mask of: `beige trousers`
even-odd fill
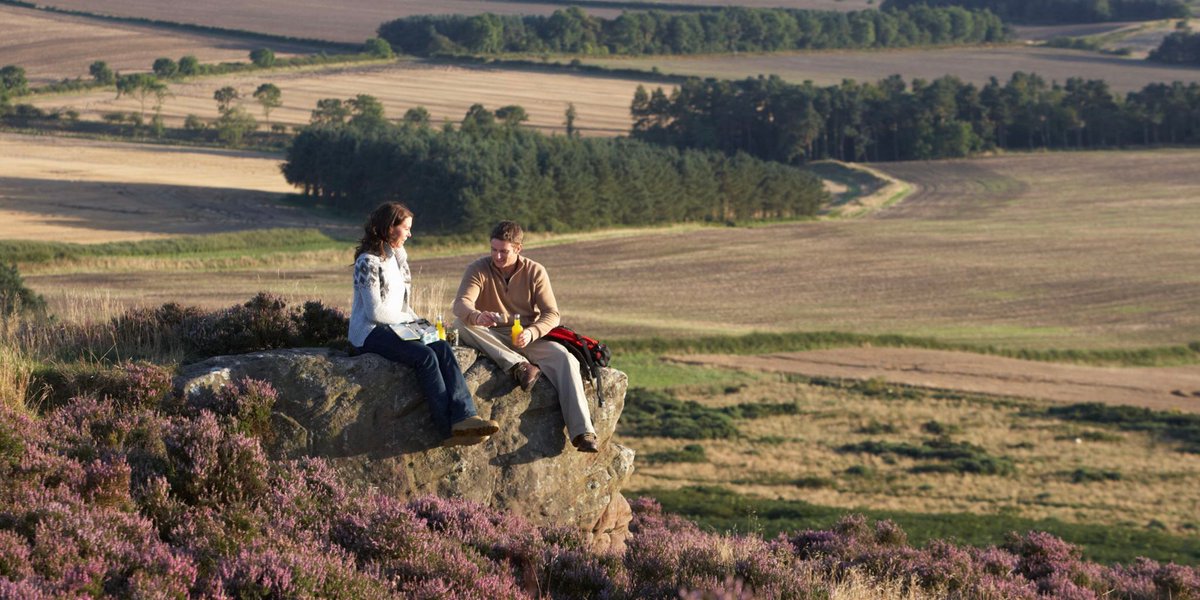
[[[530,362],[538,366],[557,391],[560,405],[567,427],[570,440],[584,433],[594,433],[578,360],[560,344],[539,338],[520,350],[512,346],[509,328],[490,328],[465,324],[459,321],[456,325],[462,343],[482,351],[500,366],[507,373],[521,363]]]

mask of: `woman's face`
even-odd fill
[[[412,216],[405,218],[399,223],[389,228],[387,241],[392,247],[397,248],[403,245],[405,241],[411,237]]]

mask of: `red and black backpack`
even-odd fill
[[[611,358],[611,352],[605,344],[593,338],[580,334],[569,328],[561,325],[549,331],[543,338],[561,344],[578,359],[582,374],[591,380],[595,388],[599,405],[603,407],[605,403],[602,393],[602,383],[601,379],[602,369],[608,366]]]

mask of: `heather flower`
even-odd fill
[[[215,416],[210,411],[202,411],[196,419],[177,419],[170,428],[165,441],[174,469],[169,475],[172,492],[189,503],[215,506],[259,498],[266,490],[267,460],[258,441],[236,433],[227,434],[221,429]]]
[[[30,549],[29,545],[24,537],[14,532],[0,529],[0,579],[19,580],[30,576],[33,572],[30,562]]]

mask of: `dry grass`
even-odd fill
[[[991,76],[1006,82],[1014,71],[1033,72],[1050,81],[1055,80],[1064,85],[1069,77],[1106,80],[1112,90],[1122,93],[1142,88],[1151,83],[1177,81],[1200,82],[1200,70],[1162,65],[1141,60],[1103,55],[1093,52],[1015,45],[1011,46],[867,51],[833,51],[705,56],[671,56],[628,58],[580,58],[584,63],[619,68],[650,69],[657,66],[663,73],[729,79],[742,79],[760,75],[775,74],[790,82],[801,83],[807,80],[823,86],[840,84],[843,79],[852,79],[862,82],[874,82],[898,73],[908,82],[917,77],[929,81],[949,74],[979,85],[986,84]]]
[[[78,77],[90,81],[88,66],[97,60],[104,60],[115,72],[149,72],[155,59],[165,56],[177,61],[183,55],[195,55],[201,62],[212,63],[226,61],[247,62],[250,50],[264,46],[263,42],[233,37],[184,32],[157,27],[117,23],[82,17],[76,17],[11,6],[0,6],[0,20],[4,25],[4,36],[0,37],[0,54],[3,63],[22,66],[31,84],[38,85]],[[303,54],[313,54],[321,50],[315,46],[293,43],[270,43],[271,47],[280,58]]]
[[[410,107],[425,106],[436,124],[444,120],[460,122],[471,105],[480,103],[493,110],[508,105],[521,105],[531,117],[527,125],[548,131],[564,131],[565,111],[569,102],[576,104],[577,125],[583,134],[609,136],[627,133],[631,125],[629,106],[637,86],[648,82],[634,79],[566,74],[533,69],[519,70],[447,65],[431,61],[412,60],[384,65],[348,67],[320,70],[298,70],[204,78],[170,85],[171,97],[165,101],[161,114],[169,126],[180,126],[190,113],[211,121],[218,116],[213,92],[228,85],[240,91],[247,110],[265,125],[265,117],[250,95],[261,83],[270,82],[281,88],[283,106],[271,112],[270,122],[294,125],[308,124],[317,101],[324,98],[346,99],[362,93],[379,98],[391,118],[400,118]],[[45,109],[71,109],[79,111],[84,120],[99,120],[103,114],[115,111],[139,112],[139,100],[128,96],[117,100],[110,91],[99,91],[35,99],[32,103]]]
[[[1014,514],[1030,518],[1056,518],[1068,522],[1118,524],[1141,527],[1156,519],[1173,532],[1195,533],[1200,490],[1193,484],[1200,473],[1200,455],[1184,453],[1145,434],[1109,430],[1047,418],[1021,415],[1044,405],[1030,401],[992,402],[976,398],[906,399],[895,395],[868,396],[850,391],[786,382],[766,376],[732,394],[714,393],[706,389],[681,389],[679,398],[713,406],[762,401],[796,404],[802,413],[738,422],[743,439],[690,441],[655,438],[627,439],[620,442],[637,448],[640,455],[680,448],[687,443],[702,443],[710,462],[699,464],[640,464],[630,484],[631,489],[672,488],[698,484],[719,485],[756,497],[802,500],[819,505],[926,513]],[[950,429],[952,439],[984,447],[990,455],[1011,457],[1017,473],[1009,477],[968,474],[910,473],[916,462],[904,457],[893,458],[835,451],[842,445],[874,440],[917,444],[933,437],[921,427],[932,420]],[[1078,469],[1119,472],[1120,480],[1074,483],[1071,474]],[[863,428],[874,424],[895,427],[895,433],[863,433]],[[870,475],[853,475],[846,470],[866,466]],[[797,485],[803,479],[827,483]]]

